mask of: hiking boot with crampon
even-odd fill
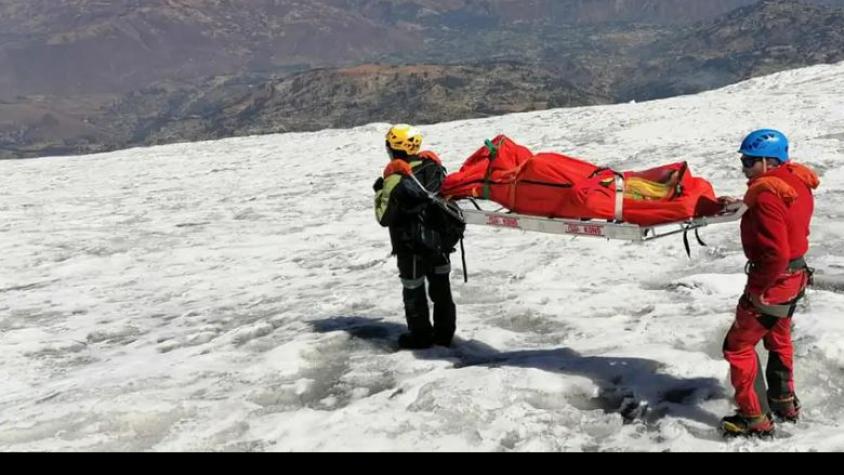
[[[794,395],[781,398],[770,397],[768,400],[773,414],[780,420],[784,422],[796,423],[799,420],[801,407],[799,399]]]
[[[750,436],[765,437],[772,436],[775,428],[773,420],[769,416],[764,415],[753,417],[737,414],[733,416],[724,417],[721,421],[721,428],[725,437],[746,437]]]

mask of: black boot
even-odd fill
[[[411,333],[406,333],[399,336],[398,341],[399,348],[404,349],[410,349],[414,350],[419,349],[426,349],[433,346],[433,338]]]
[[[451,295],[449,278],[448,274],[436,274],[430,277],[429,286],[430,297],[433,302],[433,335],[434,343],[438,345],[448,347],[451,345],[456,326],[456,308]]]
[[[433,344],[440,346],[446,347],[450,347],[452,343],[453,336],[438,334],[435,333],[433,340]]]

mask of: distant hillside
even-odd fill
[[[96,2],[77,0],[35,0],[28,2],[0,0],[0,71],[0,158],[106,151],[129,146],[253,134],[353,126],[374,121],[436,122],[540,109],[650,99],[693,93],[784,69],[844,60],[844,9],[844,0],[816,0],[813,5],[784,0],[750,1],[618,0],[544,1],[486,0],[390,0],[250,1],[251,9],[241,0],[172,0]],[[337,63],[369,64],[365,66],[325,66]]]

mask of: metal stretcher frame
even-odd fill
[[[747,209],[746,205],[739,203],[729,205],[718,215],[697,218],[648,226],[619,222],[590,219],[573,219],[551,218],[513,213],[502,209],[491,211],[482,209],[476,199],[468,198],[474,209],[462,206],[466,200],[457,201],[461,204],[464,219],[467,224],[478,225],[554,234],[604,238],[610,240],[622,240],[643,242],[681,233],[685,234],[693,230],[697,233],[697,229],[713,224],[732,222],[739,220]]]

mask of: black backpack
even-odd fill
[[[464,277],[464,281],[468,281],[465,258],[465,251],[462,243],[466,225],[461,208],[455,203],[444,199],[434,194],[425,188],[413,174],[409,177],[427,194],[429,201],[425,207],[418,213],[417,219],[411,222],[410,230],[413,252],[424,255],[447,255],[456,251],[456,245],[460,243]]]
[[[454,253],[458,244],[463,239],[466,226],[461,209],[456,203],[437,197],[432,197],[430,202],[419,214],[415,234],[415,246],[421,254],[437,255]]]

